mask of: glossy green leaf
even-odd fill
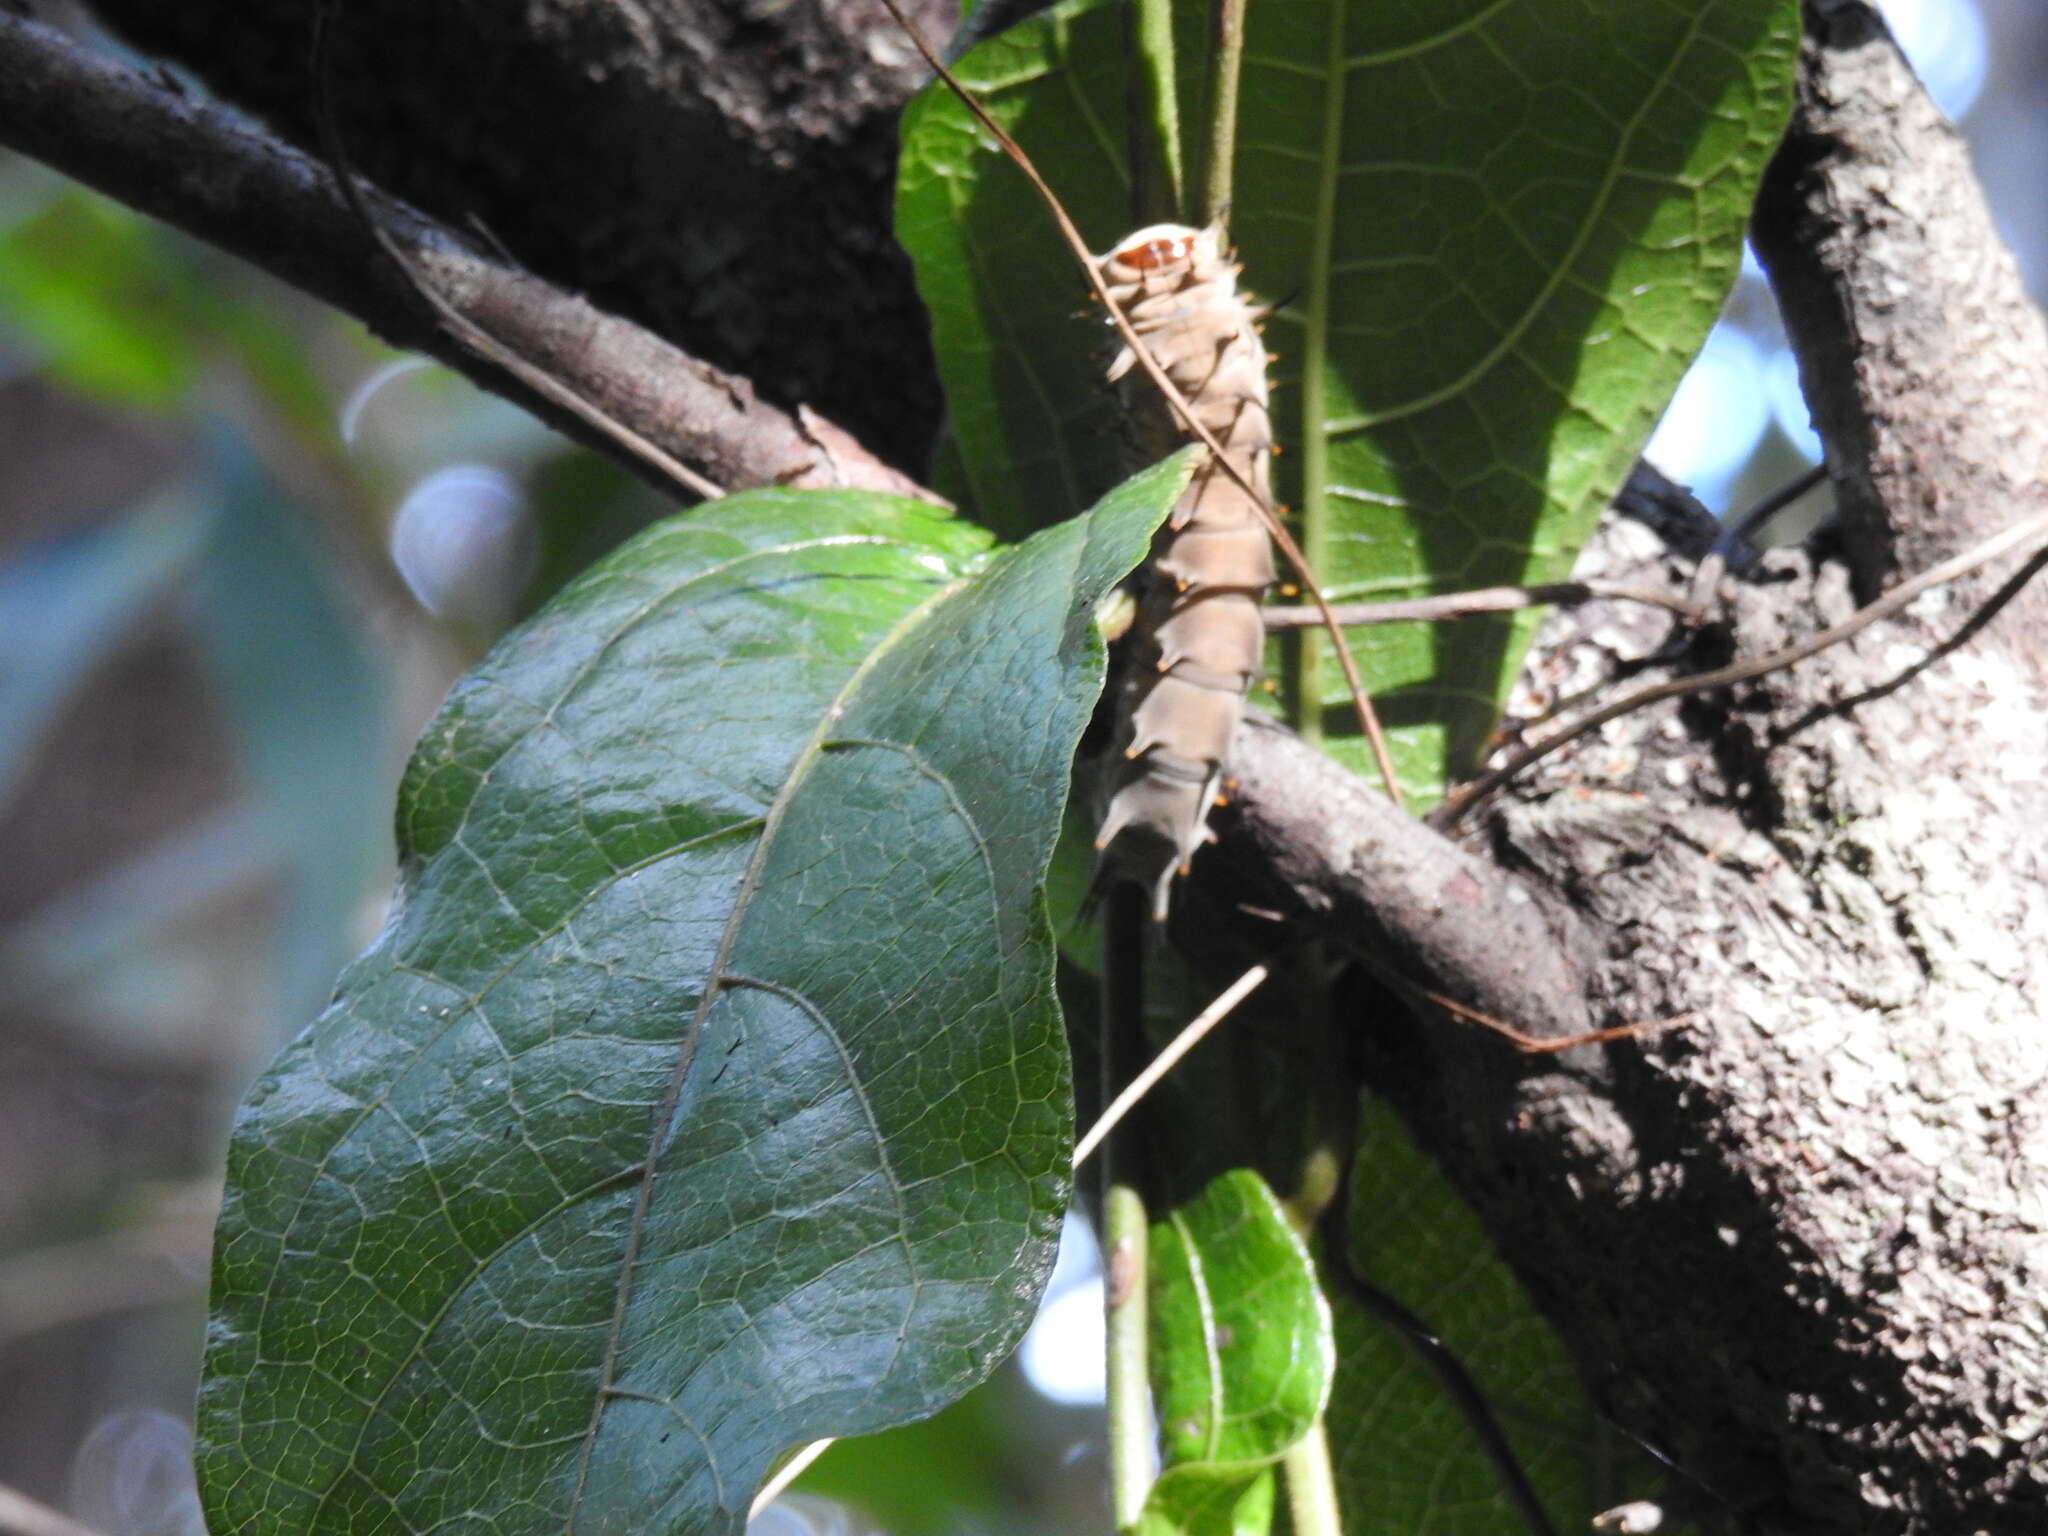
[[[1225,1171],[1153,1223],[1150,1239],[1151,1374],[1165,1469],[1187,1464],[1243,1469],[1266,1466],[1302,1438],[1326,1404],[1333,1367],[1330,1314],[1319,1289],[1309,1255],[1265,1179],[1247,1167]]]
[[[1351,1268],[1420,1318],[1471,1374],[1558,1531],[1584,1530],[1591,1515],[1647,1490],[1643,1461],[1597,1420],[1564,1347],[1493,1250],[1476,1220],[1378,1099],[1367,1099],[1361,1117],[1349,1217]],[[1340,1364],[1327,1422],[1347,1536],[1490,1536],[1524,1528],[1463,1414],[1407,1340],[1372,1316],[1339,1285],[1332,1288]]]
[[[1791,0],[1288,0],[1250,5],[1232,227],[1254,289],[1284,303],[1271,322],[1281,498],[1300,511],[1300,537],[1332,597],[1388,597],[1561,576],[1633,460],[1733,282],[1752,194],[1788,111],[1798,16]],[[907,119],[897,223],[929,305],[969,495],[990,525],[1013,531],[1055,520],[1111,479],[1120,444],[1099,375],[1105,354],[1072,263],[1020,177],[947,96],[929,90]],[[959,72],[1035,156],[1098,250],[1128,231],[1121,17],[1109,0],[1094,0],[1024,22],[968,55]],[[1435,627],[1389,626],[1357,631],[1353,639],[1410,790],[1427,799],[1480,753],[1536,619],[1530,614]],[[1313,637],[1276,659],[1295,719],[1362,766],[1340,680]],[[1184,130],[1199,134],[1204,4],[1181,5]]]
[[[244,1106],[232,1145],[200,1425],[202,1486],[216,1536],[445,1529],[645,1536],[739,1530],[757,1484],[789,1447],[928,1414],[987,1374],[1020,1337],[1050,1266],[1068,1186],[1072,1106],[1040,883],[1057,826],[1073,747],[1101,683],[1095,601],[1136,562],[1188,469],[1181,459],[1136,478],[1093,514],[991,558],[982,534],[921,504],[859,493],[749,492],[659,525],[607,558],[507,639],[456,692],[425,736],[400,792],[401,900],[378,943],[344,974],[337,1002],[278,1059]]]
[[[1230,1168],[1153,1223],[1149,1243],[1150,1372],[1160,1427],[1162,1468],[1140,1520],[1144,1536],[1260,1536],[1270,1527],[1274,1503],[1273,1464],[1306,1434],[1326,1405],[1335,1368],[1331,1312],[1322,1295],[1310,1256],[1266,1180],[1250,1168]]]
[[[1278,1479],[1271,1467],[1248,1473],[1238,1469],[1219,1469],[1196,1465],[1185,1465],[1165,1470],[1151,1489],[1137,1526],[1138,1536],[1266,1536],[1273,1526]]]

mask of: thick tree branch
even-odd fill
[[[1254,716],[1240,724],[1231,752],[1234,814],[1222,818],[1221,854],[1243,880],[1267,888],[1279,910],[1405,983],[1437,993],[1538,1037],[1563,1037],[1591,1029],[1584,998],[1586,974],[1594,962],[1588,933],[1575,915],[1481,857],[1466,851],[1399,809],[1325,754],[1270,721]]]
[[[329,168],[261,133],[231,113],[91,54],[48,26],[0,12],[0,143],[36,157],[82,182],[244,258],[357,317],[395,345],[426,352],[671,490],[666,480],[611,439],[451,337],[345,201]],[[756,399],[749,382],[690,357],[651,333],[489,256],[402,204],[372,194],[377,218],[416,262],[421,276],[476,325],[624,426],[729,489],[751,485],[854,486],[916,494],[914,482],[883,465],[842,431],[811,414],[800,417]]]
[[[1840,492],[1845,550],[1861,601],[1895,577],[1933,564],[2001,528],[2042,498],[2048,462],[2048,327],[2030,300],[1972,172],[1966,143],[1922,90],[1871,7],[1856,0],[1808,0],[1809,43],[1797,117],[1762,191],[1752,231],[1800,355],[1802,382]],[[2047,598],[2028,605],[2048,614]]]

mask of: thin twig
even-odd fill
[[[1331,611],[1342,625],[1351,627],[1400,622],[1438,622],[1545,605],[1574,605],[1598,599],[1639,603],[1686,615],[1693,611],[1687,601],[1662,592],[1591,580],[1520,586],[1502,586],[1442,594],[1424,598],[1333,604]],[[1287,630],[1321,625],[1321,614],[1312,607],[1265,607],[1261,612],[1268,630]]]
[[[0,1532],[7,1536],[100,1536],[99,1532],[5,1484],[0,1484]]]
[[[1132,1530],[1141,1515],[1153,1476],[1153,1447],[1147,1359],[1149,1228],[1145,1191],[1151,1185],[1149,1147],[1135,1120],[1103,1138],[1099,1166],[1105,1338],[1106,1407],[1110,1496],[1114,1527],[1120,1534]],[[1104,1103],[1116,1102],[1139,1071],[1146,1052],[1143,958],[1148,928],[1144,893],[1132,884],[1120,884],[1106,893],[1103,917],[1103,982],[1098,1032],[1101,1097]]]
[[[1697,1014],[1685,1013],[1671,1018],[1602,1028],[1560,1037],[1543,1037],[1531,1035],[1494,1016],[1468,1006],[1440,993],[1402,982],[1403,987],[1455,1016],[1500,1034],[1526,1054],[1552,1054],[1578,1047],[1634,1038],[1697,1022]]]
[[[1116,1096],[1076,1145],[1072,1164],[1077,1171],[1136,1103],[1140,1100],[1255,989],[1268,977],[1268,967],[1261,963],[1246,971],[1181,1031]]]
[[[1107,1187],[1103,1201],[1103,1252],[1109,1478],[1113,1527],[1121,1534],[1134,1531],[1142,1515],[1154,1476],[1155,1456],[1148,1351],[1149,1299],[1149,1217],[1143,1197],[1134,1185],[1121,1179]]]
[[[1343,1525],[1329,1448],[1325,1417],[1319,1414],[1306,1434],[1283,1454],[1281,1461],[1291,1525],[1294,1536],[1343,1536]]]
[[[1131,196],[1134,226],[1182,219],[1186,188],[1180,130],[1180,109],[1173,23],[1173,0],[1126,0],[1133,58],[1130,74],[1129,146],[1132,169]]]
[[[836,1437],[828,1437],[810,1443],[797,1451],[763,1486],[750,1507],[749,1520],[757,1518],[830,1448],[837,1443]]]
[[[1826,464],[1818,464],[1766,495],[1719,535],[1695,573],[1689,600],[1695,609],[1704,610],[1727,565],[1729,552],[1751,541],[1753,536],[1769,519],[1828,478]]]
[[[321,0],[313,15],[311,65],[314,78],[314,107],[323,149],[331,163],[341,194],[383,251],[454,336],[556,406],[572,414],[674,483],[684,493],[707,501],[724,496],[723,488],[675,458],[497,339],[464,314],[423,276],[419,269],[368,206],[346,153],[333,107],[327,45],[330,20],[336,0]]]
[[[2002,530],[1972,548],[1906,580],[1844,620],[1799,643],[1750,660],[1652,685],[1598,710],[1565,729],[1512,755],[1507,762],[1456,791],[1425,818],[1437,830],[1449,829],[1477,802],[1537,762],[1582,736],[1634,710],[1677,697],[1735,686],[1803,661],[1900,612],[1923,593],[1968,574],[2048,534],[2048,512],[2038,513]],[[2018,593],[2013,585],[1993,599],[1992,612]]]
[[[1297,544],[1260,492],[1225,452],[1213,433],[1201,422],[1108,291],[1086,243],[1058,197],[1019,143],[1008,133],[950,71],[921,32],[903,12],[897,0],[881,0],[931,68],[1018,167],[1044,203],[1081,268],[1087,284],[1138,363],[1195,438],[1208,449],[1217,465],[1257,505],[1269,531],[1319,610],[1328,615],[1329,602]],[[1341,627],[1330,618],[1326,623],[1349,686],[1362,731],[1371,746],[1389,798],[1398,806],[1404,801],[1384,735]]]

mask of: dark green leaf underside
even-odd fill
[[[1092,515],[990,558],[984,536],[919,504],[857,493],[748,493],[650,529],[571,586],[461,685],[423,740],[401,793],[402,899],[380,941],[344,975],[338,1000],[257,1085],[237,1125],[217,1250],[214,1321],[201,1404],[201,1480],[214,1532],[730,1533],[774,1460],[804,1439],[878,1428],[930,1412],[984,1376],[1021,1334],[1049,1266],[1066,1193],[1072,1113],[1040,883],[1058,822],[1072,749],[1101,683],[1092,605],[1138,558],[1182,480],[1176,464],[1135,480]]]
[[[1353,1168],[1349,1226],[1352,1269],[1416,1314],[1471,1374],[1559,1531],[1583,1530],[1592,1514],[1643,1493],[1644,1460],[1599,1424],[1561,1342],[1535,1310],[1472,1216],[1427,1158],[1415,1149],[1383,1102],[1369,1098],[1363,1107]],[[1340,1363],[1327,1423],[1348,1536],[1497,1536],[1522,1524],[1460,1410],[1407,1340],[1372,1317],[1341,1285],[1332,1292]]]

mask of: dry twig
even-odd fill
[[[1906,580],[1840,622],[1792,646],[1728,666],[1651,685],[1596,711],[1545,739],[1515,752],[1505,763],[1454,792],[1425,819],[1440,831],[1453,827],[1474,804],[1533,765],[1577,739],[1632,711],[1673,698],[1730,687],[1769,675],[1825,651],[1904,609],[1924,592],[1957,579],[2048,536],[2048,512],[2038,512],[1979,542],[1973,547]],[[2031,565],[1990,600],[1951,645],[1974,632],[2022,589],[2037,567]]]

